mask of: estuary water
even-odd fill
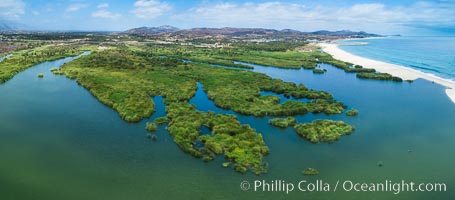
[[[150,118],[134,124],[124,122],[116,112],[100,103],[87,90],[63,76],[56,76],[48,71],[74,59],[68,58],[37,65],[21,73],[0,86],[0,199],[59,199],[109,199],[113,200],[190,199],[374,199],[455,199],[455,175],[451,172],[455,167],[455,161],[452,154],[455,143],[455,106],[444,93],[444,88],[423,80],[418,80],[411,84],[361,80],[329,65],[319,66],[328,70],[326,74],[316,75],[309,70],[288,70],[254,65],[255,71],[288,81],[304,84],[310,88],[331,92],[339,100],[360,111],[360,115],[356,117],[341,115],[310,114],[296,117],[301,122],[308,122],[317,119],[330,119],[343,120],[357,128],[355,132],[332,144],[312,144],[300,138],[292,128],[284,129],[272,127],[266,122],[271,118],[258,118],[237,115],[243,124],[249,124],[261,133],[271,152],[265,159],[269,164],[268,173],[260,176],[251,173],[241,174],[221,166],[222,157],[208,163],[196,159],[180,150],[163,126],[158,127],[157,135],[158,139],[154,142],[146,138],[145,123],[165,114],[161,97],[153,97],[158,111]],[[342,183],[347,180],[364,183],[384,183],[388,180],[394,181],[435,182],[447,184],[447,192],[404,192],[397,194],[390,192],[346,192],[342,190]],[[283,192],[241,191],[240,182],[248,181],[253,188],[255,180],[280,180],[297,185],[300,180],[311,182],[322,181],[334,187],[336,182],[340,181],[337,192],[301,192],[296,189],[288,194]],[[207,97],[202,84],[198,84],[198,90],[191,102],[200,110],[236,114],[216,107]],[[303,176],[301,171],[309,167],[318,169],[321,174],[311,177]],[[42,80],[37,77],[38,72],[45,74]],[[383,166],[379,167],[377,162],[382,162]]]
[[[7,54],[9,55],[0,56],[0,62],[1,62],[8,58],[12,56],[12,54]]]
[[[354,40],[346,40],[341,42],[340,48],[351,53],[364,57],[417,69],[417,70],[436,75],[440,77],[455,80],[455,37],[403,37],[394,36],[392,37],[377,38]],[[354,43],[369,43],[366,45],[351,45]]]

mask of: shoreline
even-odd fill
[[[400,77],[404,80],[415,80],[421,78],[446,87],[446,95],[450,98],[453,103],[455,103],[455,82],[451,80],[442,78],[435,75],[419,71],[408,67],[375,60],[355,55],[340,49],[336,43],[319,43],[318,46],[320,46],[324,52],[328,53],[336,59],[362,66],[366,68],[372,68],[379,72],[384,73],[388,73],[394,76]]]

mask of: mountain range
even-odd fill
[[[27,28],[24,25],[14,22],[6,20],[1,20],[0,18],[0,31],[10,31],[21,30]]]
[[[204,27],[200,28],[180,29],[176,27],[167,25],[156,27],[142,27],[130,29],[122,32],[121,33],[133,35],[160,35],[164,34],[173,35],[179,35],[191,37],[217,36],[224,37],[239,37],[260,36],[301,37],[315,35],[319,36],[336,37],[376,37],[381,35],[367,33],[362,31],[358,32],[351,31],[349,30],[333,31],[322,30],[313,32],[306,32],[290,29],[279,30],[262,28],[235,28],[231,27],[217,28],[208,28]],[[0,31],[13,31],[21,29],[24,29],[24,26],[12,22],[0,20]]]
[[[17,27],[14,27],[16,26],[12,24],[7,22],[0,21],[0,31],[9,31],[17,29]]]
[[[181,29],[172,26],[166,25],[162,26],[156,27],[142,27],[130,29],[126,31],[125,32],[125,33],[130,34],[138,34],[142,35],[153,34],[157,34],[174,32],[178,31]]]
[[[312,32],[302,32],[297,30],[289,29],[277,30],[273,29],[257,28],[235,28],[231,27],[217,28],[200,28],[180,29],[176,27],[165,25],[166,26],[152,27],[143,27],[130,29],[122,33],[137,35],[154,35],[167,34],[178,35],[197,36],[218,35],[222,36],[239,37],[250,35],[270,36],[281,35],[305,36],[312,35],[339,36],[347,36],[370,37],[375,37],[380,35],[368,33],[362,31],[358,32],[350,31],[351,30],[331,31],[323,30]]]

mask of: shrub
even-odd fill
[[[277,127],[283,128],[287,128],[289,126],[294,126],[296,123],[297,122],[295,118],[293,117],[289,117],[285,118],[274,118],[269,120],[269,124],[270,124]]]
[[[307,168],[309,169],[305,169],[303,172],[304,175],[316,175],[320,173],[315,169],[311,168]]]
[[[159,117],[155,119],[154,122],[156,124],[166,124],[170,121],[166,118],[168,117]]]
[[[311,123],[301,124],[297,124],[295,127],[297,134],[305,139],[306,139],[313,143],[326,142],[333,142],[339,140],[340,136],[347,135],[354,131],[354,127],[347,124],[341,121],[323,120],[316,120]]]
[[[313,69],[313,73],[316,74],[324,74],[325,72],[325,70],[321,69]]]
[[[403,80],[401,78],[393,76],[387,73],[369,73],[361,72],[363,73],[359,73],[356,75],[358,78],[365,79],[370,79],[381,80],[385,80],[397,82],[402,82]]]
[[[359,113],[359,111],[355,109],[350,109],[352,110],[348,110],[346,113],[347,116],[357,116]]]
[[[146,130],[149,132],[153,132],[157,130],[157,125],[154,123],[147,122],[146,125]]]

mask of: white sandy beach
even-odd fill
[[[404,80],[414,80],[420,78],[439,84],[446,87],[446,93],[455,104],[455,83],[454,81],[435,76],[435,75],[422,72],[417,70],[402,66],[370,59],[351,54],[339,48],[338,49],[338,44],[328,43],[320,43],[319,46],[321,46],[322,50],[332,55],[336,59],[362,66],[366,68],[373,68],[382,73],[388,73],[394,76],[400,77]]]

